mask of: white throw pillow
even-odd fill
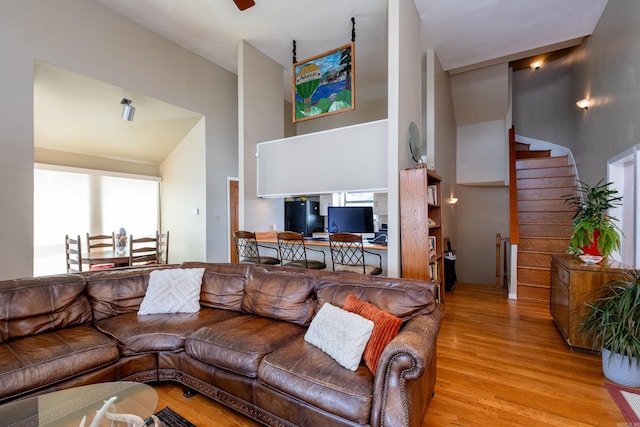
[[[373,330],[374,325],[372,321],[354,313],[346,311],[329,303],[325,303],[318,312],[312,321],[303,339],[321,349],[345,368],[355,371],[359,366],[364,350]]]
[[[149,283],[144,297],[137,315],[169,313],[194,313],[200,311],[200,297],[204,268],[182,269],[169,269],[155,270],[150,273]]]

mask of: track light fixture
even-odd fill
[[[135,112],[135,107],[131,105],[132,101],[128,99],[124,98],[123,98],[121,102],[123,106],[122,116],[122,120],[133,121],[134,116]]]

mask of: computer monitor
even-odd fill
[[[328,233],[340,232],[361,233],[374,233],[373,208],[360,206],[356,207],[351,206],[347,207],[328,206]]]

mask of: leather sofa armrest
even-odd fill
[[[441,310],[437,307],[432,313],[415,317],[408,321],[399,333],[383,351],[376,372],[374,383],[373,401],[370,426],[374,427],[387,426],[420,426],[435,385],[435,374],[436,346],[442,318]]]

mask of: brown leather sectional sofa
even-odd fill
[[[436,344],[442,315],[434,300],[434,284],[403,279],[237,264],[185,263],[182,268],[204,267],[199,313],[136,315],[149,282],[150,268],[102,271],[0,281],[0,404],[29,395],[97,382],[124,380],[145,382],[174,381],[208,396],[266,425],[293,426],[420,426],[434,389],[436,374]],[[304,340],[304,334],[313,316],[326,301],[340,308],[350,293],[404,320],[400,332],[383,351],[375,375],[362,363],[355,372],[342,367],[324,352]]]

